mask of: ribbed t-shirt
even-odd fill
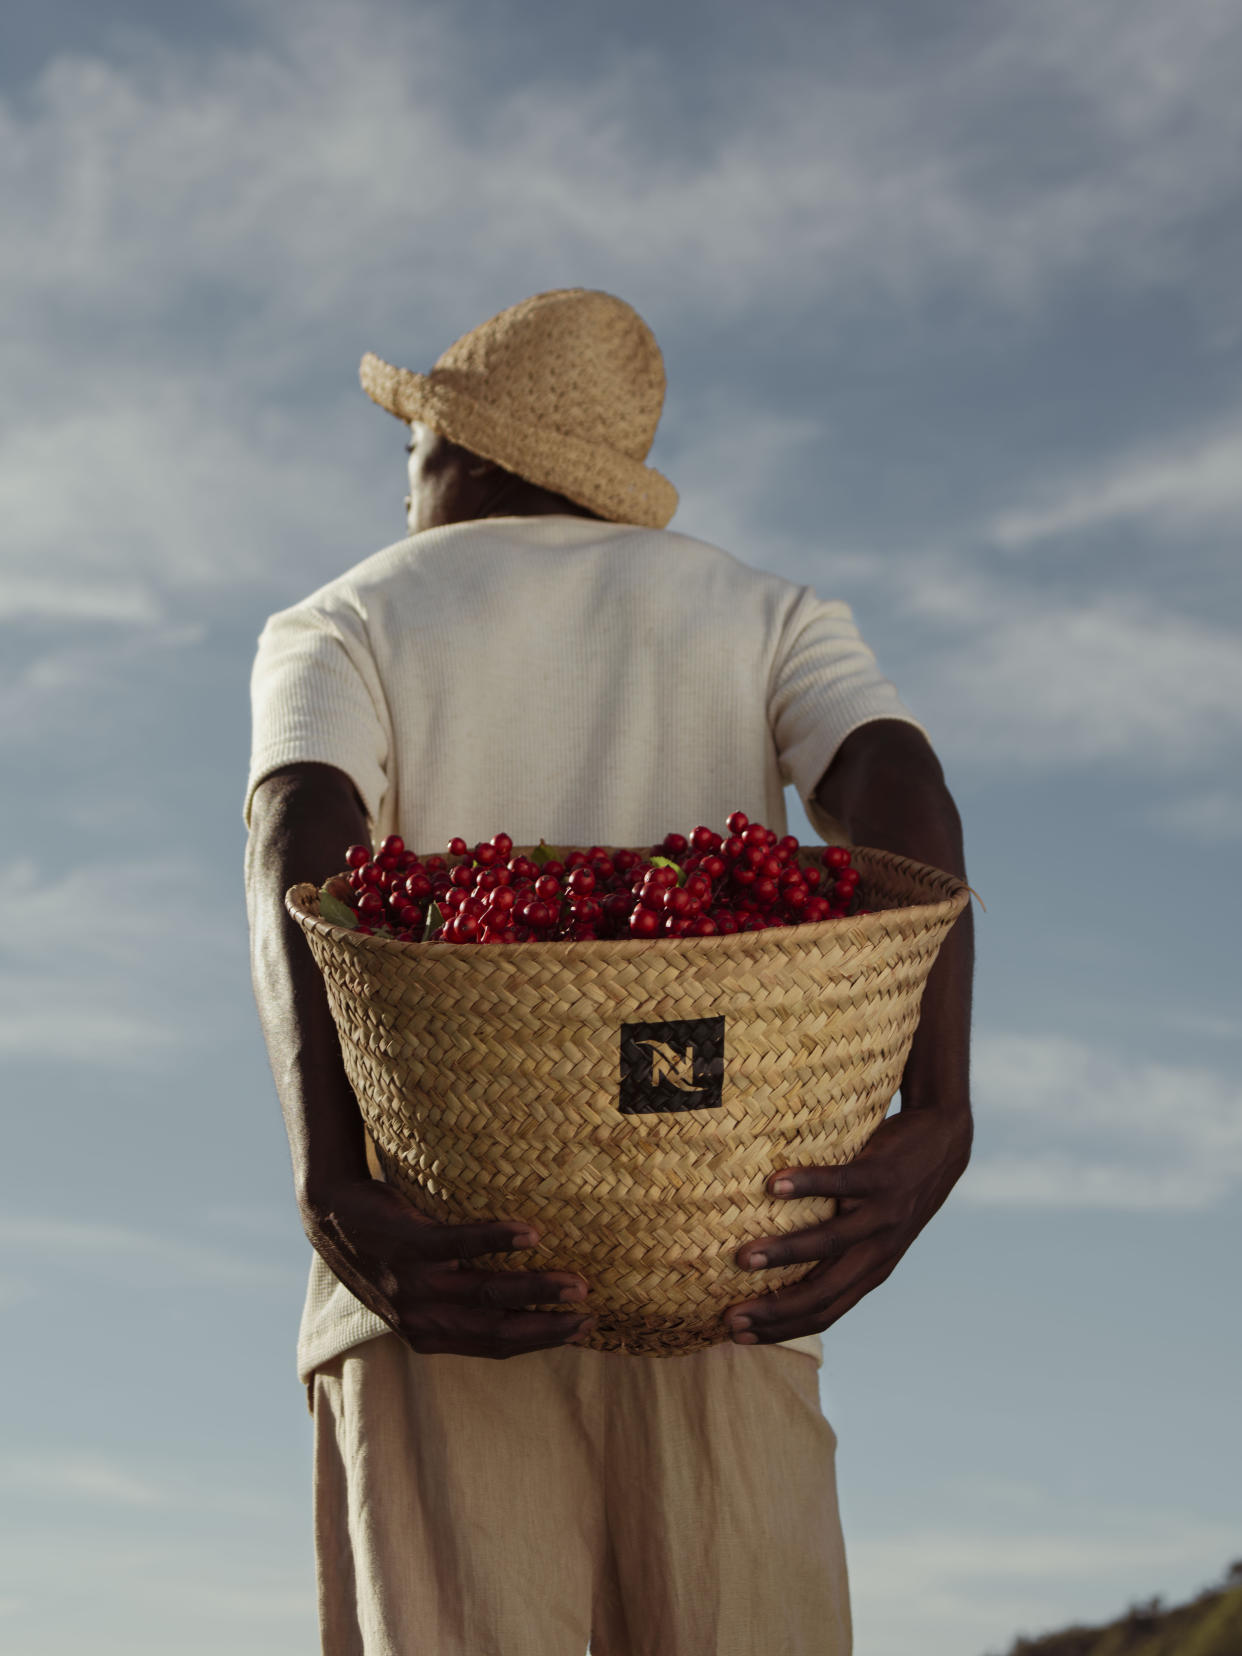
[[[318,762],[336,766],[356,784],[376,840],[395,832],[422,853],[444,849],[454,834],[472,843],[506,831],[516,843],[644,845],[703,824],[722,832],[733,809],[785,833],[784,786],[795,785],[813,824],[827,838],[843,837],[812,796],[841,743],[856,727],[876,719],[900,719],[922,730],[860,636],[850,609],[687,535],[564,515],[489,519],[422,531],[380,551],[266,622],[252,672],[253,741],[244,811],[248,826],[254,790],[265,777],[289,763]],[[314,1255],[296,1351],[300,1378],[355,1344],[390,1331]],[[813,1335],[782,1342],[823,1362],[822,1338]]]

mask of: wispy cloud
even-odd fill
[[[160,607],[150,592],[132,583],[112,585],[75,582],[26,576],[0,576],[0,621],[43,619],[58,621],[152,625],[160,619]]]
[[[1084,275],[1119,286],[1195,283],[1195,225],[1233,200],[1242,47],[1219,4],[1187,0],[1174,28],[1156,3],[1001,7],[942,53],[867,51],[840,60],[829,21],[808,24],[805,58],[773,58],[686,108],[661,57],[640,45],[612,50],[593,77],[484,85],[469,34],[452,11],[314,1],[255,12],[263,43],[226,51],[131,43],[108,59],[61,52],[20,100],[0,105],[0,183],[8,203],[0,285],[15,334],[2,400],[15,417],[0,458],[0,504],[24,580],[46,579],[47,565],[90,577],[76,601],[143,611],[141,580],[222,584],[256,578],[317,536],[363,553],[374,545],[348,455],[358,355],[370,346],[421,366],[463,328],[523,293],[573,279],[623,289],[663,327],[804,316],[813,348],[825,349],[876,296],[906,313],[947,290],[1022,319]],[[1097,508],[1075,501],[1001,519],[1000,534],[1029,537]],[[1199,462],[1193,491],[1229,496],[1224,450]],[[1169,479],[1113,484],[1110,511],[1144,490],[1182,499],[1186,488]],[[1052,106],[1057,143],[1031,143]],[[309,394],[319,414],[302,430]]]
[[[917,628],[917,641],[903,670],[903,687],[946,752],[963,761],[1022,771],[1109,761],[1163,777],[1194,769],[1234,748],[1242,737],[1242,654],[1235,632],[1223,623],[1178,615],[1151,599],[1123,592],[1048,593],[948,555],[902,556],[870,576],[891,586],[897,610]]]
[[[1195,531],[1207,526],[1242,526],[1242,424],[1193,440],[1169,443],[1114,461],[1095,462],[1089,474],[1049,489],[1044,503],[1000,512],[985,526],[985,537],[1005,549],[1024,549],[1046,539],[1081,533],[1121,520],[1149,520],[1162,530]]]
[[[961,1185],[963,1199],[979,1204],[1155,1210],[1204,1210],[1234,1193],[1242,1183],[1242,1088],[1234,1081],[1191,1060],[1180,1065],[1134,1061],[1061,1036],[980,1035],[975,1044],[971,1068],[981,1134],[976,1157]]]
[[[143,862],[85,865],[47,874],[26,858],[0,872],[5,908],[5,940],[0,949],[0,1053],[7,1057],[141,1069],[164,1060],[171,1050],[199,1045],[204,1037],[195,1009],[204,984],[230,976],[230,958],[245,971],[237,928],[207,900],[208,884],[193,863],[175,856]],[[196,904],[188,894],[203,893]]]
[[[374,282],[395,253],[420,248],[419,285],[435,304],[457,283],[486,283],[497,270],[602,255],[620,272],[650,271],[655,251],[682,303],[750,304],[758,294],[822,295],[825,282],[877,282],[907,296],[951,278],[1000,301],[1022,303],[1070,270],[1102,262],[1115,282],[1160,278],[1177,259],[1177,230],[1233,188],[1232,153],[1242,122],[1227,91],[1241,51],[1223,7],[1188,0],[1175,31],[1153,2],[1079,9],[1062,0],[1033,16],[1019,5],[999,7],[949,54],[871,54],[852,64],[833,59],[828,24],[810,31],[811,64],[765,64],[700,110],[699,144],[673,153],[666,142],[668,88],[659,57],[641,46],[613,51],[589,83],[481,87],[466,33],[452,16],[366,1],[271,7],[266,47],[191,56],[151,47],[123,62],[62,55],[46,71],[21,110],[4,111],[4,152],[17,203],[5,272],[55,293],[88,283],[97,300],[166,304],[170,282],[237,282],[270,303],[282,289],[293,316],[320,315],[340,303],[362,271]],[[1043,155],[1021,128],[996,132],[997,97],[1010,96],[1016,113],[1060,102],[1062,147]],[[438,257],[433,232],[450,220],[476,255],[470,265]],[[414,177],[400,157],[437,157]],[[401,264],[382,281],[385,294],[407,279]]]
[[[11,1249],[28,1251],[42,1260],[55,1256],[103,1263],[140,1260],[146,1269],[157,1266],[200,1279],[240,1286],[265,1287],[272,1285],[286,1287],[302,1278],[290,1268],[248,1258],[217,1248],[131,1227],[92,1223],[49,1216],[0,1214],[0,1241]]]
[[[975,1650],[1008,1651],[1016,1634],[1037,1635],[1077,1619],[1098,1625],[1124,1613],[1127,1605],[1183,1582],[1190,1593],[1213,1582],[1237,1549],[1237,1526],[1192,1513],[1096,1507],[1051,1513],[1046,1495],[1022,1515],[997,1510],[995,1501],[979,1501],[987,1520],[971,1526],[931,1524],[877,1535],[853,1534],[848,1552],[859,1645],[878,1656],[908,1656],[913,1649],[930,1656],[956,1656],[973,1641]],[[899,1595],[891,1591],[894,1579],[902,1583]]]
[[[94,1502],[125,1507],[157,1507],[167,1504],[168,1492],[115,1457],[92,1450],[76,1450],[0,1456],[0,1491],[34,1501]]]
[[[9,750],[32,744],[44,755],[66,737],[79,735],[95,701],[125,685],[128,676],[154,658],[200,644],[205,630],[198,623],[77,628],[68,633],[56,628],[54,638],[16,668],[0,692],[0,729]],[[46,609],[42,621],[76,620],[72,614],[58,618]]]
[[[1145,820],[1153,826],[1174,835],[1209,844],[1220,844],[1242,838],[1242,795],[1223,789],[1195,789],[1180,793],[1174,798],[1152,805],[1145,813]]]

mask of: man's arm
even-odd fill
[[[369,1179],[362,1120],[344,1066],[322,975],[296,923],[284,909],[284,893],[293,885],[307,880],[319,884],[342,869],[344,848],[353,843],[371,843],[366,815],[352,781],[334,766],[299,763],[272,774],[261,783],[253,799],[245,869],[253,983],[258,1010],[289,1139],[298,1205],[309,1231],[326,1191],[343,1178]]]
[[[760,1270],[801,1262],[821,1262],[801,1283],[729,1307],[727,1322],[749,1317],[749,1330],[734,1333],[739,1343],[773,1343],[825,1330],[887,1277],[967,1168],[972,1140],[969,1063],[973,938],[972,915],[966,908],[949,931],[926,982],[920,1018],[901,1083],[902,1109],[884,1121],[853,1161],[840,1166],[778,1169],[767,1182],[772,1195],[834,1197],[839,1203],[836,1217],[807,1230],[747,1243],[736,1255],[741,1268]],[[890,851],[966,878],[960,819],[934,751],[913,725],[881,719],[860,727],[845,740],[815,792],[816,803],[840,822],[855,843]],[[788,1192],[773,1189],[778,1178],[791,1182]]]
[[[924,736],[910,724],[882,719],[860,727],[845,740],[815,792],[817,802],[840,822],[854,843],[900,854],[966,879],[961,821],[936,755]],[[918,1025],[901,1084],[902,1109],[934,1108],[947,1117],[960,1118],[965,1134],[962,1165],[964,1171],[970,1143],[969,1052],[973,966],[973,918],[967,906],[947,936],[926,982]]]
[[[587,1332],[578,1317],[526,1309],[585,1297],[589,1286],[576,1272],[470,1269],[472,1259],[535,1245],[539,1233],[524,1222],[500,1219],[463,1224],[437,1224],[368,1170],[362,1116],[346,1073],[322,975],[300,929],[283,908],[289,886],[310,880],[318,884],[341,869],[346,846],[371,840],[366,817],[352,781],[334,766],[309,763],[289,766],[265,779],[254,794],[246,859],[246,890],[252,942],[252,974],[258,1009],[289,1138],[298,1204],[307,1238],[346,1287],[418,1353],[450,1353],[501,1359],[568,1343]]]

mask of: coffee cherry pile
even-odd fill
[[[388,836],[374,852],[361,843],[346,850],[347,873],[328,880],[320,893],[321,916],[367,935],[380,935],[406,942],[492,943],[726,935],[870,913],[860,906],[859,875],[845,846],[825,846],[820,866],[800,864],[798,843],[735,811],[728,817],[725,836],[701,825],[688,836],[670,832],[646,854],[637,850],[574,849],[564,852],[542,843],[531,856],[513,855],[513,839],[503,832],[470,848],[463,838],[451,839],[446,854],[419,859],[397,834]]]

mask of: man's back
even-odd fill
[[[858,694],[871,717],[903,712],[854,626],[848,610],[688,536],[565,516],[491,520],[424,531],[378,553],[267,623],[254,670],[257,746],[249,785],[291,757],[308,758],[305,731],[290,732],[278,712],[295,687],[314,682],[302,701],[316,727],[312,755],[354,777],[379,837],[396,830],[425,850],[440,850],[451,836],[486,837],[503,828],[518,841],[641,843],[741,809],[784,831],[783,783],[816,783],[850,719],[842,704]]]

